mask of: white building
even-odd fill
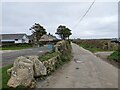
[[[0,41],[3,43],[10,43],[8,42],[13,43],[29,43],[29,39],[27,35],[25,34],[1,34],[0,37]]]

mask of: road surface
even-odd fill
[[[105,51],[103,52],[99,52],[93,53],[96,55],[104,59],[108,59],[106,58],[114,52],[112,51]]]
[[[0,67],[5,66],[9,64],[13,63],[13,62],[17,57],[22,56],[36,55],[41,55],[47,51],[49,50],[47,46],[43,46],[45,47],[34,48],[19,50],[14,50],[16,51],[13,50],[9,51],[11,50],[5,51],[0,52],[2,55],[2,66],[0,66]]]
[[[45,80],[46,81],[37,81],[37,88],[118,88],[118,69],[111,65],[112,64],[107,63],[99,58],[97,57],[92,53],[87,50],[83,49],[83,48],[78,46],[78,45],[72,43],[73,55],[74,56],[73,60],[72,60],[59,69]]]

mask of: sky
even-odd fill
[[[80,19],[85,13],[91,4],[93,2],[6,2],[2,2],[2,9],[1,13],[2,17],[2,24],[0,24],[0,29],[2,25],[2,32],[0,33],[25,33],[30,35],[31,33],[32,32],[28,29],[35,23],[38,23],[44,27],[48,33],[55,35],[56,30],[59,25],[64,25],[68,27],[68,28],[72,30],[72,34],[71,38],[91,39],[106,38],[113,38],[118,37],[118,4],[117,0],[116,2],[99,2],[96,0],[96,1],[90,10],[80,23],[79,21]],[[1,8],[1,4],[0,6]]]

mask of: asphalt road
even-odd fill
[[[5,51],[0,52],[2,55],[2,65],[1,63],[0,67],[5,66],[14,62],[15,59],[20,56],[24,56],[35,55],[39,55],[39,56],[43,54],[48,51],[49,51],[48,47],[46,46],[42,47],[36,48],[22,49],[24,50],[15,50],[15,51],[13,50],[9,51],[11,50]]]
[[[118,69],[111,65],[112,64],[107,63],[87,50],[84,49],[75,44],[72,44],[72,47],[73,51],[72,51],[74,58],[70,62],[66,64],[55,72],[44,81],[37,81],[37,88],[118,88]]]

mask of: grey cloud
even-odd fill
[[[85,12],[91,3],[92,2],[87,3],[89,2],[71,3],[67,2],[63,3],[62,2],[60,3],[54,2],[56,3],[48,3],[50,2],[44,3],[31,3],[33,2],[29,3],[30,2],[24,3],[26,2],[19,3],[13,2],[15,3],[3,3],[3,7],[2,8],[3,12],[2,13],[3,17],[2,21],[3,25],[3,33],[25,32],[29,34],[30,34],[30,31],[28,29],[36,22],[40,23],[41,24],[45,27],[47,31],[54,34],[58,26],[58,25],[62,24],[65,25],[71,29],[72,29],[73,35],[72,34],[71,38],[89,38],[94,37],[92,38],[112,37],[116,37],[117,35],[117,19],[116,17],[114,21],[114,17],[113,19],[110,18],[117,16],[118,12],[117,8],[117,3],[110,2],[106,3],[108,2],[95,3],[91,10],[90,11],[80,24],[75,28],[73,28],[74,24],[76,24],[79,20],[79,19]],[[108,20],[105,21],[105,17],[106,19],[108,16]]]

